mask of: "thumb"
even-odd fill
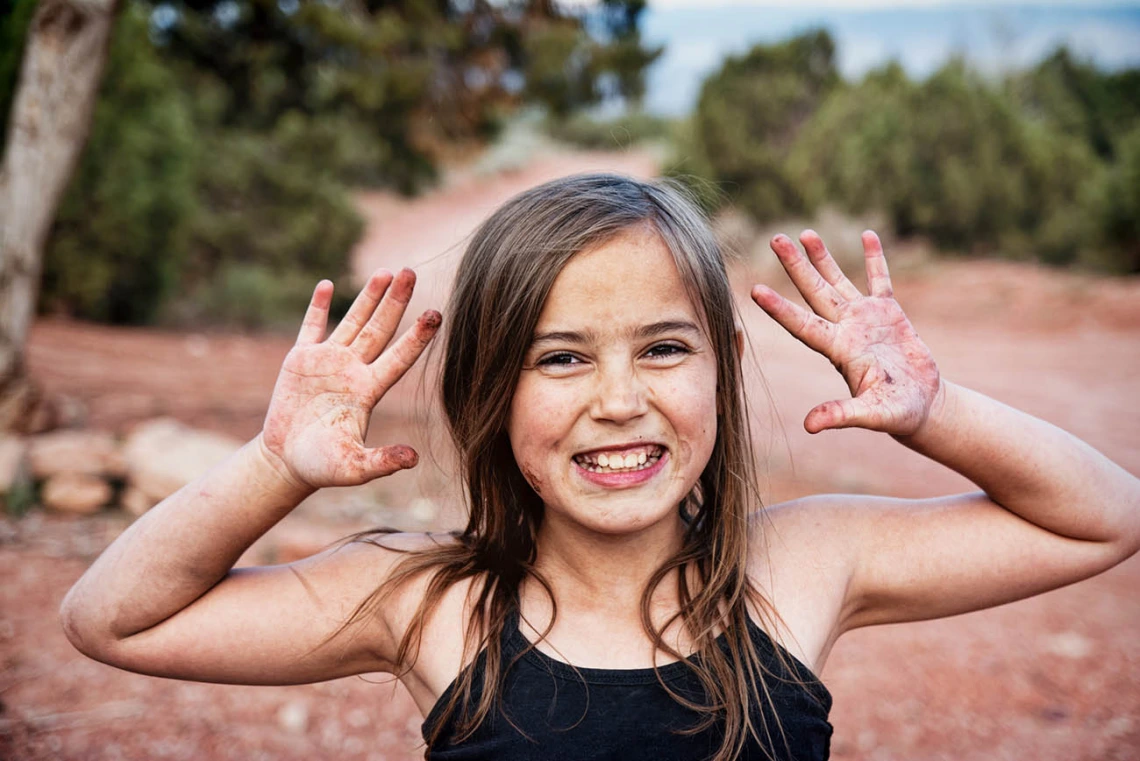
[[[835,400],[823,403],[812,409],[805,418],[804,424],[805,430],[812,434],[829,429],[836,429],[861,426],[866,427],[871,418],[869,404],[857,397],[843,400]]]
[[[389,475],[398,471],[415,467],[418,462],[418,453],[410,447],[401,445],[364,449],[364,461],[367,479],[371,480]]]

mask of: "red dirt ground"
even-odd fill
[[[1135,761],[1140,753],[1140,560],[1136,557],[1099,577],[1017,604],[947,620],[856,631],[839,642],[822,675],[835,697],[833,755],[837,759]],[[63,594],[128,520],[117,512],[72,520],[36,511],[0,525],[0,742],[2,759],[196,759],[365,759],[372,761],[423,758],[418,736],[420,717],[402,689],[376,683],[380,676],[281,688],[219,686],[154,679],[122,672],[79,656],[64,639],[55,614]],[[957,262],[921,266],[898,276],[897,295],[936,355],[945,376],[1032,412],[1078,434],[1136,474],[1140,468],[1140,281],[1099,279],[1010,264]],[[29,348],[31,372],[48,390],[81,398],[92,425],[123,431],[134,422],[161,414],[244,438],[256,434],[289,338],[184,334],[43,320],[35,326]],[[808,436],[799,424],[809,407],[844,390],[828,364],[785,336],[743,298],[753,274],[771,269],[742,263],[734,274],[763,382],[752,383],[759,445],[767,455],[769,502],[811,492],[841,490],[919,497],[969,488],[961,479],[879,435],[857,431]],[[378,266],[414,265],[421,277],[416,306],[443,306],[448,273],[462,238],[483,215],[511,194],[551,176],[601,167],[648,176],[653,161],[631,152],[617,156],[570,154],[537,160],[513,175],[459,179],[445,189],[413,202],[370,194],[360,200],[371,224],[356,257],[358,275]],[[434,518],[410,518],[403,507],[418,489],[438,501],[447,497],[443,478],[429,468],[417,479],[386,483],[377,498],[397,504],[379,509],[380,519],[412,525],[454,525],[459,515],[446,507]],[[310,531],[345,534],[378,514],[306,506],[274,530],[279,537]],[[409,416],[415,383],[382,401],[372,428],[377,440],[421,440],[424,434]]]

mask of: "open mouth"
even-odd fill
[[[650,468],[661,458],[665,451],[664,447],[654,444],[647,444],[625,449],[577,454],[573,456],[574,461],[585,470],[596,473],[612,473],[633,472]]]

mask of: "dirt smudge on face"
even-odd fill
[[[542,497],[542,482],[534,472],[524,466],[520,466],[523,476],[538,496]]]

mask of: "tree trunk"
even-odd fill
[[[36,306],[43,248],[58,206],[88,134],[101,74],[106,60],[112,24],[119,0],[41,0],[29,29],[16,95],[12,106],[8,143],[0,173],[0,431],[23,428],[38,395],[27,376],[23,349]]]

